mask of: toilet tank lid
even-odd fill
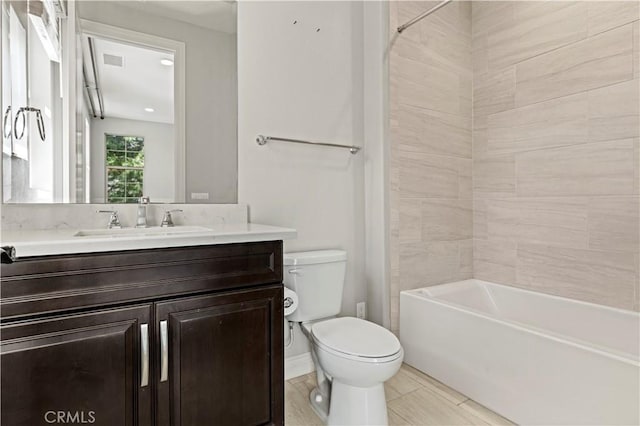
[[[283,260],[284,265],[300,265],[315,264],[335,262],[346,261],[347,255],[346,251],[340,250],[318,250],[314,251],[284,253]]]

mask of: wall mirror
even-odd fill
[[[4,203],[132,203],[144,194],[154,202],[237,203],[237,95],[236,6],[235,1],[131,0],[125,1],[3,0],[1,57],[3,129],[2,189]]]

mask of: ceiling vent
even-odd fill
[[[105,65],[107,65],[119,67],[123,67],[123,57],[121,56],[112,55],[108,54],[103,54],[103,60]]]

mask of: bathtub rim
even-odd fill
[[[470,279],[407,290],[400,291],[401,300],[403,295],[416,299],[425,300],[432,303],[464,313],[497,323],[522,331],[532,333],[540,337],[545,338],[561,343],[567,344],[574,347],[585,350],[640,368],[640,356],[637,357],[632,354],[614,350],[606,347],[589,342],[545,329],[536,327],[515,321],[502,319],[465,306],[459,305],[452,302],[438,299],[421,292],[422,290],[467,281],[476,281],[480,283],[498,286],[528,293],[534,293],[559,299],[584,304],[595,307],[609,309],[626,313],[634,314],[636,312],[567,298],[548,294],[475,279]],[[401,336],[402,325],[400,322],[399,332]],[[640,320],[640,312],[638,316]]]
[[[499,287],[518,292],[540,295],[550,298],[558,300],[566,301],[592,307],[618,312],[623,314],[636,316],[640,317],[640,312],[597,303],[580,300],[538,291],[528,289],[505,284],[496,283],[474,278],[467,279],[438,284],[430,286],[426,286],[409,290],[402,290],[405,292],[419,291],[461,283],[470,282],[476,282],[487,285]]]

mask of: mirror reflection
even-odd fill
[[[172,202],[184,196],[176,193],[178,173],[183,172],[174,159],[180,158],[183,150],[183,135],[178,130],[174,95],[176,67],[182,67],[184,63],[175,64],[176,56],[182,57],[183,46],[146,34],[129,31],[92,21],[81,20],[82,70],[82,85],[85,90],[76,97],[79,108],[78,118],[84,122],[85,128],[87,167],[81,178],[90,182],[86,201],[101,203],[135,203],[141,196],[148,196],[156,202]]]
[[[131,203],[146,195],[154,202],[201,202],[236,203],[237,148],[236,4],[226,1],[105,1],[19,0],[2,2],[2,30],[3,190],[3,202],[20,203],[81,202],[104,203]]]

